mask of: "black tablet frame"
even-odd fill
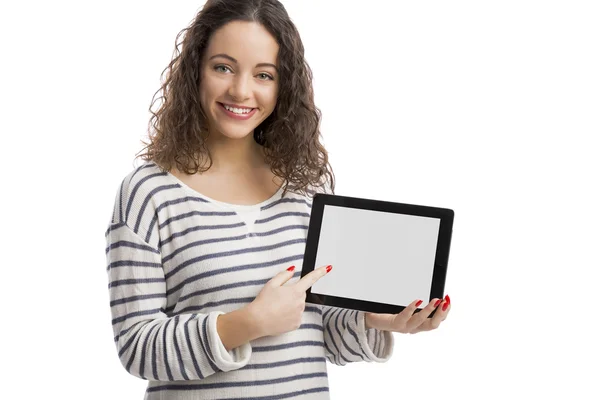
[[[314,270],[324,210],[325,205],[386,212],[417,216],[439,218],[440,222],[431,288],[429,301],[434,298],[440,298],[444,297],[444,292],[454,219],[454,211],[450,209],[392,202],[328,194],[318,193],[314,195],[304,256],[301,277],[303,277]],[[407,307],[403,306],[311,293],[312,287],[307,290],[306,302],[315,304],[331,306],[376,313],[382,313],[397,314]],[[416,313],[422,310],[417,308]],[[428,316],[432,317],[435,311]]]

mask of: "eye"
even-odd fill
[[[214,68],[215,71],[219,72],[223,72],[230,71],[231,73],[231,69],[228,67],[224,65],[216,65]]]
[[[259,76],[259,79],[264,80],[274,80],[274,78],[270,75],[266,73],[261,73],[257,76]]]

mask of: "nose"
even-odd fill
[[[228,93],[232,98],[234,100],[238,102],[242,102],[248,99],[251,88],[251,83],[248,78],[243,75],[245,74],[238,74],[233,81],[229,89]]]

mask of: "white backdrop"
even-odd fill
[[[594,1],[422,1],[284,1],[300,31],[315,78],[316,102],[323,112],[322,132],[337,179],[337,194],[452,208],[456,213],[447,284],[453,307],[449,317],[437,331],[409,336],[397,334],[394,355],[386,364],[358,363],[340,367],[329,364],[331,399],[411,399],[600,398],[600,389],[591,382],[599,376],[598,309],[600,214],[599,172],[600,96],[600,5]],[[119,363],[112,339],[103,237],[120,180],[134,167],[133,160],[147,131],[148,107],[173,50],[176,34],[192,20],[203,1],[3,2],[0,8],[0,36],[2,56],[1,141],[4,181],[0,198],[2,217],[3,388],[1,398],[142,399],[146,382],[129,375]]]

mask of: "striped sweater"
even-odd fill
[[[307,303],[299,329],[275,336],[261,337],[227,352],[215,329],[218,315],[236,310],[253,301],[268,280],[291,265],[302,266],[312,198],[281,189],[270,199],[255,206],[236,206],[216,201],[199,193],[153,163],[147,161],[124,177],[117,192],[111,220],[105,235],[109,294],[115,345],[121,363],[130,374],[149,381],[144,399],[329,399],[326,361],[339,365],[360,361],[385,362],[390,358],[393,348],[393,334],[365,327],[364,312]],[[300,267],[289,283],[300,280]]]

